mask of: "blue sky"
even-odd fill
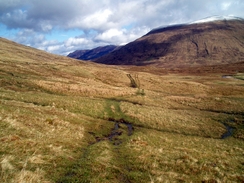
[[[187,23],[207,17],[216,15],[225,16],[234,16],[244,18],[244,0],[162,0],[68,0],[0,0],[0,36],[14,41],[23,44],[47,51],[55,54],[66,55],[71,52],[78,49],[89,49],[108,44],[123,45],[140,37],[152,29],[165,25],[170,25],[174,24]]]

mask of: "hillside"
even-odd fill
[[[217,65],[224,64],[229,64],[241,62],[244,62],[244,19],[226,20],[221,20],[188,24],[177,25],[155,29],[144,36],[122,47],[118,50],[95,60],[95,62],[99,63],[117,65],[152,65],[157,67],[172,68],[179,68],[193,66]]]
[[[236,72],[228,76],[221,70],[212,70],[211,74],[197,73],[192,74],[167,71],[161,72],[154,72],[150,66],[143,66],[144,73],[139,66],[128,67],[103,65],[90,62],[79,61],[66,57],[54,55],[0,38],[0,175],[0,183],[7,183],[12,182],[17,183],[34,182],[40,183],[101,182],[228,182],[244,182],[244,160],[244,73]]]
[[[108,45],[106,46],[101,46],[93,49],[87,50],[77,50],[69,54],[68,53],[68,57],[74,58],[82,60],[91,60],[99,58],[111,52],[117,48],[118,48],[118,46],[112,45]]]

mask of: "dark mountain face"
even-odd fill
[[[74,58],[82,60],[91,60],[96,59],[107,54],[111,52],[117,48],[117,46],[113,45],[109,45],[107,46],[103,46],[99,47],[89,50],[77,50],[69,54],[68,57]]]
[[[99,63],[117,65],[147,65],[151,64],[160,67],[165,67],[170,68],[177,67],[192,66],[207,65],[226,64],[242,62],[244,61],[244,20],[224,20],[204,23],[196,24],[180,25],[156,29],[153,30],[144,36],[122,47],[121,48],[95,60],[95,62]]]

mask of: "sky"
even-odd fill
[[[110,44],[119,45],[123,45],[132,41],[144,35],[151,30],[158,27],[176,24],[188,23],[208,17],[217,15],[222,16],[234,16],[244,18],[244,0],[0,0],[0,37],[6,38],[13,41],[52,53],[61,55],[65,55],[76,50],[89,49]]]

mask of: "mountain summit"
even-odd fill
[[[194,22],[190,24],[184,24],[176,25],[154,29],[142,37],[102,57],[95,60],[95,62],[99,63],[115,65],[154,65],[158,67],[164,67],[168,68],[183,67],[205,65],[212,65],[236,63],[244,61],[244,20],[239,18],[229,18],[214,17],[203,20]]]
[[[243,20],[243,18],[232,16],[216,16],[218,15],[214,16],[207,17],[203,19],[198,20],[190,23],[191,24],[200,23],[204,23],[216,21],[232,20]]]

